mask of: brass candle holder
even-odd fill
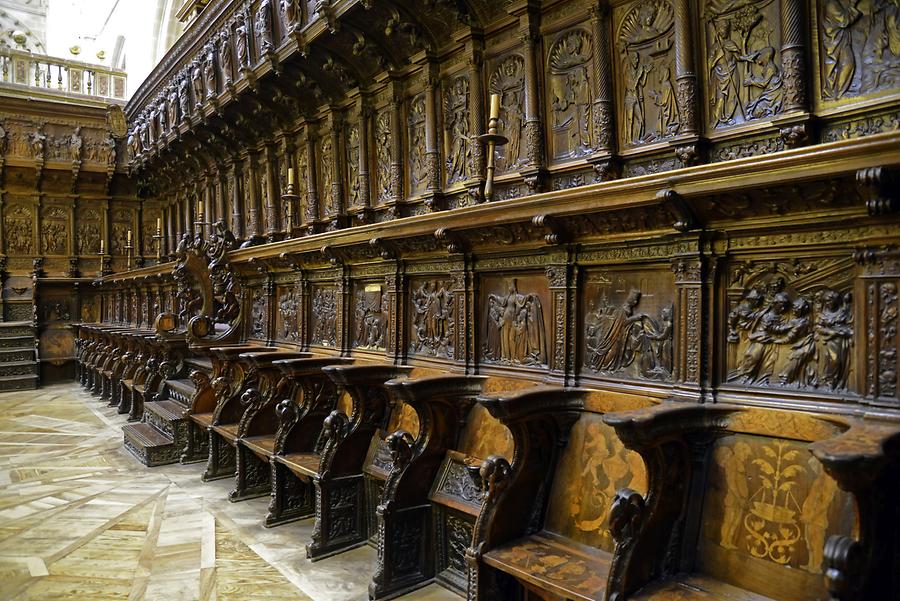
[[[289,182],[287,186],[287,192],[281,196],[285,207],[284,239],[291,239],[293,230],[294,210],[295,203],[300,198],[295,192],[293,182]]]
[[[500,103],[501,99],[499,94],[491,94],[490,114],[488,125],[488,132],[477,137],[477,140],[486,148],[486,170],[483,194],[484,201],[488,202],[492,199],[493,193],[493,184],[495,169],[495,160],[494,153],[496,148],[504,146],[509,142],[508,138],[498,132],[499,127]]]
[[[157,250],[157,254],[156,256],[157,260],[157,264],[162,263],[162,249],[164,237],[162,234],[161,228],[158,225],[155,235],[152,237],[155,242],[156,240]]]
[[[204,211],[204,206],[203,201],[198,201],[197,219],[194,223],[196,234],[199,239],[204,239],[204,227],[210,224],[204,220],[205,216]]]

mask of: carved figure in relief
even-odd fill
[[[176,127],[178,120],[178,92],[175,86],[171,86],[168,91],[167,106],[169,127]]]
[[[347,169],[349,189],[349,200],[350,206],[355,206],[359,203],[360,193],[359,168],[360,160],[360,148],[359,131],[358,127],[352,127],[348,133],[347,152]]]
[[[206,50],[203,65],[205,89],[206,93],[206,98],[211,98],[216,95],[217,87],[215,61],[215,52],[214,47],[211,43],[206,46]]]
[[[714,461],[718,465],[725,480],[724,497],[723,503],[724,509],[723,518],[719,534],[721,546],[727,549],[737,549],[736,536],[741,524],[741,520],[747,508],[750,495],[748,483],[747,468],[753,451],[747,443],[740,441],[733,446],[723,445],[716,448],[714,455]]]
[[[42,223],[41,234],[42,248],[44,253],[51,254],[62,254],[66,252],[68,237],[66,227],[64,223],[49,220]]]
[[[254,291],[251,308],[251,329],[250,336],[263,339],[266,335],[266,330],[268,298],[260,287]]]
[[[782,79],[780,69],[775,62],[776,50],[769,46],[756,51],[748,57],[752,67],[751,75],[744,80],[744,85],[757,90],[754,98],[749,99],[746,112],[749,117],[754,118],[765,117],[781,112]]]
[[[299,331],[298,314],[300,306],[300,301],[295,291],[291,290],[289,293],[285,294],[279,304],[280,311],[282,318],[282,337],[287,340],[296,341],[299,339]]]
[[[822,25],[825,74],[823,84],[823,91],[826,98],[839,99],[850,89],[856,69],[856,59],[853,47],[852,27],[860,18],[862,14],[857,7],[859,0],[826,0],[823,5]]]
[[[259,46],[258,45],[259,54],[263,55],[272,51],[271,35],[271,7],[270,0],[262,0],[256,12],[255,29]]]
[[[732,124],[739,105],[739,95],[737,73],[737,66],[740,49],[737,44],[731,37],[731,21],[727,19],[716,19],[713,23],[714,36],[709,49],[709,68],[711,76],[711,82],[714,86],[713,113],[716,123],[728,125]]]
[[[815,330],[818,346],[819,372],[822,382],[833,390],[845,388],[849,374],[848,363],[850,347],[853,331],[851,326],[852,314],[851,306],[852,298],[849,292],[842,296],[834,290],[823,290],[817,299],[820,305]]]
[[[325,202],[330,199],[333,202],[338,200],[332,197],[332,188],[334,173],[334,164],[333,149],[330,135],[326,135],[322,140],[320,151],[320,163],[321,167],[320,176],[320,199]],[[334,212],[339,212],[339,209],[335,211],[333,207]]]
[[[356,329],[354,345],[361,348],[383,348],[387,322],[383,307],[383,296],[380,291],[372,293],[361,290],[356,294],[355,321]]]
[[[249,34],[246,16],[242,12],[237,18],[235,32],[236,49],[239,67],[244,68],[249,67],[250,62],[249,51],[249,41],[248,36]]]
[[[500,173],[515,169],[523,163],[521,152],[524,123],[524,60],[521,56],[513,55],[503,60],[491,76],[489,83],[490,92],[501,96],[500,130],[509,140],[506,146],[497,149],[497,168]]]
[[[297,4],[297,0],[280,0],[280,8],[285,24],[289,26],[296,24],[299,18],[299,8]]]
[[[638,141],[644,138],[645,131],[644,90],[648,73],[653,69],[648,65],[641,64],[639,55],[636,51],[628,54],[628,64],[626,68],[624,105],[625,109],[625,119],[627,135],[630,140]]]
[[[420,95],[412,99],[410,106],[409,117],[410,171],[410,188],[412,192],[417,191],[424,182],[425,178],[425,106],[424,95]]]
[[[84,141],[81,135],[82,127],[78,125],[70,136],[68,141],[69,151],[69,158],[73,161],[78,161],[82,160]]]
[[[184,120],[189,117],[189,95],[187,77],[184,73],[179,77],[178,88],[179,114],[181,119]]]
[[[779,382],[784,385],[793,382],[797,382],[802,386],[812,383],[815,377],[809,361],[815,356],[815,342],[809,317],[810,309],[810,303],[802,297],[796,300],[793,305],[793,315],[788,323],[788,329],[784,337],[786,342],[792,344],[787,363],[779,375]]]
[[[774,372],[775,366],[780,348],[779,343],[790,329],[789,322],[789,312],[791,308],[791,301],[789,295],[779,291],[768,307],[757,321],[755,329],[748,336],[749,343],[732,379],[740,379],[747,383],[767,383]]]
[[[553,127],[568,132],[569,141],[566,156],[574,157],[581,156],[590,150],[591,96],[590,83],[588,75],[588,64],[591,58],[590,39],[584,31],[576,30],[566,34],[552,46],[550,51],[551,95],[551,107],[553,111]]]
[[[8,144],[8,135],[6,130],[3,126],[2,122],[0,122],[0,156],[5,155],[7,150]]]
[[[655,104],[658,109],[657,114],[657,131],[662,132],[668,135],[676,134],[680,123],[680,119],[675,90],[672,79],[672,69],[667,64],[664,68],[664,74],[661,79],[659,89],[651,91],[651,96]]]
[[[6,246],[8,254],[29,254],[33,252],[32,214],[28,208],[21,206],[17,206],[4,218],[4,232],[6,240]]]
[[[411,343],[411,352],[448,357],[452,357],[453,331],[452,311],[453,307],[453,297],[443,281],[427,281],[412,292],[413,320],[413,339]]]
[[[195,105],[200,106],[204,98],[204,88],[200,63],[196,60],[191,64],[190,75]]]
[[[43,130],[43,125],[40,125],[29,137],[32,150],[32,154],[35,159],[44,160],[47,138],[47,137]]]
[[[540,298],[535,294],[523,294],[518,291],[517,280],[513,279],[507,283],[508,289],[505,294],[489,294],[488,299],[488,332],[485,356],[490,360],[508,363],[528,365],[541,365],[547,363],[546,344],[546,335]]]
[[[450,147],[447,157],[447,179],[449,185],[464,180],[469,170],[469,163],[471,159],[468,112],[469,85],[467,78],[459,77],[453,81],[448,91],[445,103],[445,113],[448,124],[448,132],[447,137]]]
[[[226,29],[220,34],[219,43],[219,52],[220,64],[224,82],[226,86],[232,82],[233,72],[233,61],[232,50],[230,42],[230,32]]]
[[[311,338],[311,342],[319,343],[328,346],[334,346],[336,343],[336,308],[335,291],[332,289],[317,289],[313,297],[312,304],[312,313],[314,326]]]
[[[100,228],[98,223],[80,223],[77,229],[77,251],[79,255],[89,255],[96,254],[99,250]]]
[[[385,202],[391,199],[391,129],[390,116],[387,111],[383,111],[377,116],[375,131],[376,171],[378,190],[378,198],[379,202]]]

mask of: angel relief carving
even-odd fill
[[[447,183],[451,185],[466,179],[470,170],[471,152],[469,134],[468,106],[469,102],[469,83],[467,77],[457,77],[449,84],[445,97],[445,120],[447,127],[447,132],[445,138],[448,147],[445,152],[447,168]]]
[[[581,30],[574,30],[565,34],[554,43],[549,52],[549,65],[554,156],[558,158],[575,158],[587,154],[591,148],[590,130],[592,97],[590,80],[588,72],[591,62],[591,40],[589,34]]]
[[[483,353],[485,360],[500,363],[532,366],[547,364],[547,355],[546,332],[542,304],[538,295],[533,293],[523,294],[518,289],[517,279],[511,279],[506,282],[507,290],[499,294],[488,294],[487,299],[486,332]]]
[[[728,340],[733,351],[728,363],[733,366],[728,375],[728,381],[746,384],[806,388],[823,388],[835,391],[847,389],[851,367],[850,363],[853,334],[851,294],[822,286],[802,291],[790,286],[781,274],[765,273],[745,289],[740,300],[728,315]]]
[[[522,142],[524,135],[524,90],[525,86],[524,69],[524,59],[518,55],[513,55],[504,59],[491,74],[489,82],[489,89],[491,94],[499,94],[501,98],[501,106],[500,117],[501,125],[500,130],[509,140],[507,144],[496,149],[497,159],[497,173],[503,173],[515,170],[525,163],[522,153]]]
[[[770,21],[778,18],[778,6],[772,2],[749,4],[732,0],[713,0],[707,5],[705,14],[710,90],[710,122],[717,127],[724,127],[757,118],[770,117],[781,112],[783,90],[779,54],[776,48],[781,42],[775,38],[777,29],[770,25]]]
[[[450,291],[452,284],[448,281],[433,280],[424,282],[413,290],[411,295],[412,311],[412,333],[410,343],[410,353],[453,358],[453,334],[454,330],[453,313],[453,296]]]
[[[610,300],[605,289],[595,309],[588,313],[585,320],[586,367],[595,372],[611,374],[620,373],[627,376],[658,380],[667,380],[671,377],[673,365],[673,304],[662,306],[657,319],[638,310],[643,295],[640,290],[631,289],[621,306]]]
[[[680,127],[681,116],[673,81],[674,77],[673,69],[674,17],[670,2],[652,2],[648,0],[642,0],[632,5],[619,24],[616,37],[619,57],[624,70],[623,75],[622,108],[623,122],[621,133],[625,145],[637,145],[655,141],[678,134]]]
[[[837,100],[843,97],[860,95],[900,85],[900,7],[894,0],[875,0],[871,2],[861,2],[857,0],[822,0],[818,22],[822,55],[822,93],[825,99]]]

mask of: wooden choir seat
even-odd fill
[[[642,396],[572,389],[568,390],[540,388],[509,395],[481,397],[478,402],[511,431],[515,446],[515,462],[496,455],[487,458],[481,465],[480,474],[484,496],[467,556],[470,598],[498,600],[518,598],[603,600],[614,547],[607,516],[617,489],[625,486],[646,491],[648,474],[639,455],[624,448],[612,428],[603,422],[604,413],[619,409],[649,406],[658,401]]]
[[[379,555],[369,592],[371,599],[391,597],[424,585],[434,578],[438,569],[446,586],[459,589],[459,579],[456,573],[462,551],[456,539],[475,522],[471,514],[460,510],[460,502],[450,494],[457,484],[468,487],[472,482],[468,465],[477,462],[470,454],[502,453],[509,450],[509,433],[487,414],[474,409],[476,397],[486,390],[522,389],[537,386],[536,382],[524,379],[446,374],[421,378],[402,378],[386,383],[392,396],[414,409],[419,430],[417,436],[403,430],[391,432],[385,440],[391,458],[376,510]],[[462,478],[444,479],[434,491],[434,485],[442,465]],[[444,531],[448,524],[457,529],[451,534]]]
[[[895,445],[900,439],[900,431],[835,417],[765,409],[742,409],[722,405],[701,408],[666,404],[650,409],[606,415],[606,421],[615,428],[625,445],[644,456],[653,486],[647,493],[621,489],[610,513],[611,530],[616,542],[614,566],[608,581],[610,599],[661,600],[812,601],[842,598],[829,591],[826,580],[827,539],[855,541],[861,536],[860,526],[869,522],[850,492],[858,474],[850,475],[848,465],[861,466],[885,457],[882,443],[892,435]],[[691,440],[678,451],[668,439],[687,430],[708,434]],[[865,478],[880,476],[877,468],[866,472]],[[861,487],[871,494],[871,483]],[[867,596],[862,598],[892,598],[888,596]]]

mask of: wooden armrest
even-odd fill
[[[362,383],[371,383],[376,382],[380,384],[412,371],[412,367],[389,364],[353,364],[355,365],[337,366],[338,365],[323,368],[324,372],[337,384],[347,386]]]
[[[238,358],[247,362],[256,367],[267,367],[277,360],[310,358],[311,354],[307,352],[299,352],[278,349],[259,352],[248,352],[239,354]]]
[[[314,357],[308,356],[288,359],[279,359],[272,362],[272,366],[279,368],[287,377],[298,378],[318,374],[323,372],[323,368],[331,366],[349,364],[353,363],[354,359],[347,357],[332,356]]]

